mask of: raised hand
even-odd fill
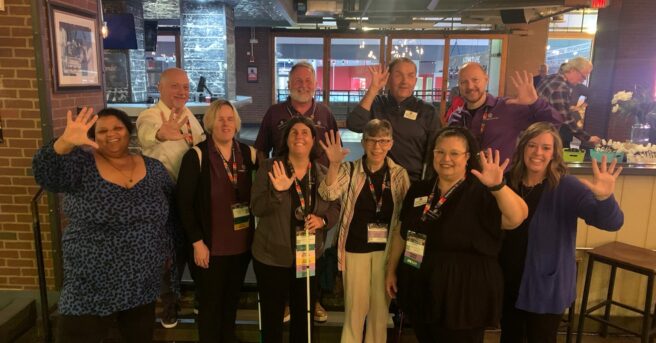
[[[98,116],[93,113],[93,108],[85,106],[75,119],[72,119],[72,112],[67,110],[67,124],[64,132],[55,143],[55,148],[56,152],[61,154],[70,152],[75,146],[87,145],[98,149],[98,144],[87,136],[88,132],[97,120]]]
[[[162,111],[160,111],[160,115],[162,120],[162,124],[156,134],[156,138],[161,141],[176,140],[184,139],[184,136],[180,129],[184,125],[190,120],[186,116],[182,119],[180,119],[181,115],[177,113],[180,109],[173,108],[170,115],[168,120],[166,120]]]
[[[377,93],[384,88],[387,83],[388,77],[389,77],[389,73],[386,67],[382,65],[378,65],[376,66],[369,66],[368,69],[371,75],[372,79],[369,89],[370,93],[371,92]]]
[[[533,84],[533,76],[531,73],[527,73],[525,70],[521,73],[517,70],[514,75],[511,76],[511,80],[518,92],[517,97],[508,100],[507,103],[511,104],[526,105],[530,105],[534,103],[538,98],[536,90]]]
[[[333,163],[338,164],[348,155],[350,149],[343,148],[340,143],[341,143],[341,138],[339,132],[331,131],[325,133],[325,139],[326,143],[320,140],[319,143],[325,152],[328,159],[331,164]]]
[[[510,160],[506,159],[500,166],[500,158],[499,151],[495,150],[493,155],[492,149],[487,149],[487,151],[481,151],[479,155],[480,155],[481,172],[472,169],[472,174],[476,176],[485,186],[492,187],[500,184],[503,180],[504,171]]]
[[[616,179],[620,174],[623,168],[621,166],[616,168],[617,160],[615,158],[607,168],[607,158],[604,154],[601,161],[600,168],[597,164],[596,158],[592,160],[592,164],[593,178],[592,182],[584,179],[579,180],[592,191],[596,199],[601,201],[610,197],[614,191]]]
[[[272,171],[268,172],[269,177],[273,186],[275,190],[280,191],[284,191],[288,190],[293,182],[293,178],[288,177],[285,170],[284,163],[281,161],[274,161],[272,167]]]

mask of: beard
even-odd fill
[[[310,92],[304,92],[296,90],[290,90],[290,95],[291,99],[297,102],[302,103],[306,103],[312,101],[314,95]]]

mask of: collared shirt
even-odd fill
[[[413,96],[406,99],[399,104],[391,95],[379,95],[374,99],[369,112],[359,105],[350,112],[347,119],[347,127],[354,132],[361,133],[367,123],[373,119],[386,119],[392,124],[394,143],[389,153],[391,158],[406,169],[412,182],[421,179],[424,164],[430,161],[433,142],[437,131],[441,126],[438,114],[433,106]]]
[[[172,179],[176,181],[183,155],[190,147],[199,143],[205,140],[205,136],[204,131],[201,125],[189,109],[185,106],[182,112],[182,116],[186,116],[189,120],[189,125],[182,126],[181,130],[185,133],[191,133],[193,144],[191,145],[184,139],[160,142],[156,137],[157,132],[163,124],[161,113],[163,113],[165,120],[168,120],[171,114],[171,110],[160,100],[157,104],[147,109],[139,114],[136,124],[138,140],[142,148],[143,155],[154,158],[163,163]]]
[[[573,135],[583,142],[588,142],[591,136],[576,124],[582,117],[575,111],[571,111],[570,107],[575,104],[571,100],[571,96],[573,87],[569,85],[564,75],[560,73],[545,76],[537,90],[538,95],[552,105],[564,118],[563,124],[569,128]]]
[[[562,121],[561,115],[544,100],[539,99],[529,106],[523,105],[508,104],[506,99],[487,94],[486,102],[472,114],[465,106],[458,111],[454,111],[449,119],[449,125],[462,126],[470,130],[477,139],[481,149],[491,148],[499,150],[501,161],[512,157],[515,150],[519,134],[533,123],[545,121],[559,126]]]
[[[292,106],[290,97],[285,102],[276,104],[270,106],[262,120],[261,124],[254,146],[258,150],[267,154],[273,149],[273,156],[277,156],[278,151],[284,142],[282,142],[284,131],[284,124],[294,116],[304,116],[312,119],[315,124],[317,135],[322,141],[325,141],[325,132],[330,130],[337,131],[338,129],[336,121],[329,108],[322,103],[312,100],[312,105],[309,110],[304,113],[300,113]],[[319,147],[316,148],[320,155],[319,162],[327,167],[329,163],[324,151]],[[318,144],[316,140],[314,144]]]

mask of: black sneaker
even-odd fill
[[[162,311],[161,316],[160,322],[163,327],[168,329],[176,327],[178,323],[176,306],[173,306],[169,308],[166,308]]]

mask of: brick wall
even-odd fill
[[[20,289],[38,287],[29,201],[38,189],[32,177],[31,159],[38,147],[42,145],[42,137],[52,134],[49,130],[42,131],[42,121],[38,91],[36,64],[41,63],[46,71],[44,86],[46,102],[52,110],[45,113],[46,122],[52,120],[54,132],[59,133],[65,124],[65,110],[88,103],[100,108],[102,104],[102,89],[53,94],[52,72],[50,66],[50,52],[47,27],[48,18],[45,6],[39,9],[41,20],[37,21],[40,26],[44,59],[36,61],[32,31],[32,9],[30,0],[5,0],[6,10],[0,13],[0,96],[0,117],[3,129],[4,142],[0,143],[0,288]],[[48,282],[51,288],[54,284],[53,251],[47,205],[43,198],[40,208]],[[67,1],[71,6],[96,13],[96,1]]]
[[[590,132],[616,140],[624,140],[630,138],[630,128],[633,123],[611,114],[611,106],[610,102],[614,93],[621,90],[633,90],[636,84],[646,86],[653,90],[656,80],[656,32],[652,14],[656,11],[656,1],[650,0],[613,0],[608,8],[599,10],[597,26],[598,30],[595,37],[593,62],[594,68],[591,77],[591,90],[593,94],[587,114],[586,127]]]
[[[254,62],[250,62],[251,56],[247,54],[251,51],[251,44],[249,43],[251,36],[251,28],[243,27],[235,28],[236,91],[237,95],[244,95],[253,97],[253,103],[243,107],[239,110],[240,115],[244,123],[260,123],[269,106],[272,104],[272,94],[273,84],[272,75],[274,60],[271,55],[271,42],[272,38],[269,28],[253,28],[258,43],[253,45],[253,50]],[[258,83],[249,83],[247,80],[247,67],[254,66],[258,68]]]

